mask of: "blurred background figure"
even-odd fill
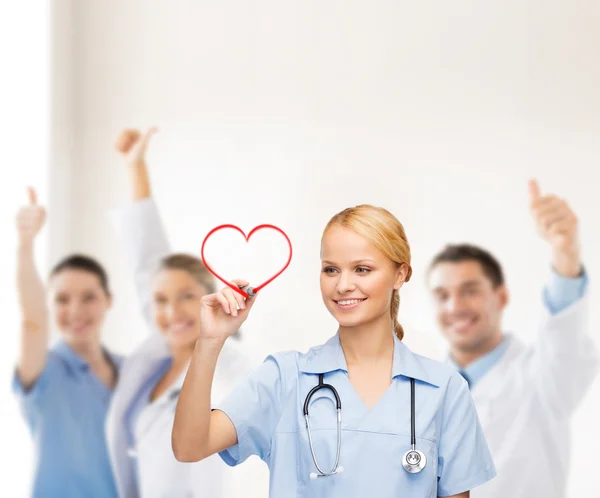
[[[152,334],[125,361],[108,418],[107,438],[120,496],[129,498],[200,497],[233,498],[236,484],[241,491],[245,485],[239,474],[228,468],[217,456],[192,465],[177,462],[171,447],[171,435],[177,401],[199,332],[200,298],[215,291],[215,280],[199,258],[188,254],[168,254],[168,244],[157,207],[152,197],[145,155],[149,139],[156,130],[151,128],[143,136],[138,130],[124,130],[118,138],[116,147],[122,155],[130,177],[132,204],[119,213],[121,229],[134,277],[143,315]],[[251,363],[242,351],[239,344],[229,344],[217,367],[218,372],[213,391],[216,400],[228,393],[250,370]]]
[[[72,255],[65,258],[54,267],[50,275],[48,295],[34,263],[34,242],[45,221],[45,209],[38,204],[35,191],[29,187],[29,204],[21,208],[17,215],[17,227],[19,238],[17,257],[17,284],[22,321],[20,354],[13,382],[13,389],[19,399],[22,412],[35,442],[36,466],[32,497],[113,497],[117,496],[104,438],[105,419],[113,389],[116,384],[121,358],[110,353],[102,344],[102,327],[112,302],[106,271],[97,261],[86,256]],[[48,344],[51,322],[61,335],[61,341],[49,351]]]
[[[517,498],[541,497],[560,498],[565,496],[571,449],[572,416],[597,375],[600,357],[589,334],[588,312],[589,300],[587,296],[588,276],[582,264],[577,216],[565,201],[553,195],[541,195],[536,181],[530,181],[529,188],[531,213],[540,236],[549,244],[552,256],[550,278],[543,292],[546,315],[537,339],[531,346],[527,346],[513,334],[505,333],[503,327],[503,312],[510,299],[502,269],[496,258],[482,248],[470,245],[450,245],[435,256],[430,266],[429,283],[437,309],[437,321],[450,346],[450,361],[468,382],[499,474],[497,478],[472,492],[474,498],[512,497]]]
[[[600,269],[600,231],[596,229],[599,211],[600,103],[598,57],[600,12],[596,2],[583,0],[555,3],[536,0],[493,2],[373,2],[367,10],[362,2],[279,2],[148,2],[143,0],[61,1],[39,0],[34,10],[27,2],[0,2],[0,56],[12,77],[3,79],[0,91],[0,135],[4,176],[0,184],[0,222],[6,239],[0,246],[0,274],[15,275],[17,238],[13,212],[23,202],[22,186],[34,184],[49,213],[46,227],[36,238],[36,261],[43,276],[67,254],[89,254],[109,269],[112,290],[119,290],[103,328],[103,339],[109,350],[128,355],[147,339],[149,327],[140,312],[130,260],[106,214],[130,195],[131,184],[111,145],[125,124],[157,123],[162,133],[148,152],[148,161],[162,166],[151,171],[155,198],[173,247],[198,257],[204,235],[220,224],[233,223],[246,230],[267,222],[284,228],[294,244],[294,258],[285,273],[264,289],[253,319],[244,329],[244,346],[261,360],[272,351],[291,349],[305,351],[335,324],[323,309],[316,282],[305,268],[319,268],[320,234],[313,232],[343,207],[367,203],[386,208],[402,219],[414,249],[413,278],[403,294],[399,318],[405,329],[404,343],[416,353],[443,359],[448,342],[437,330],[426,273],[432,258],[450,240],[490,248],[502,264],[513,305],[503,309],[502,327],[526,346],[537,342],[537,323],[545,307],[539,287],[549,275],[550,246],[531,229],[525,185],[529,177],[543,178],[543,188],[565,197],[578,216],[582,239],[581,252],[589,282],[585,298],[597,303],[596,278]],[[37,459],[10,385],[21,343],[19,334],[0,334],[0,442],[0,470],[6,496],[28,498]],[[570,498],[596,498],[596,456],[600,451],[600,382],[598,376],[571,416],[571,460],[566,495]],[[14,279],[0,279],[0,298],[5,304],[4,327],[15,332],[22,325]],[[241,497],[264,498],[266,472],[262,465]],[[600,330],[600,307],[590,305],[590,331]],[[235,253],[225,246],[222,257],[234,260]],[[49,345],[62,338],[55,331]]]

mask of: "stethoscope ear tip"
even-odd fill
[[[344,471],[344,467],[340,466],[336,469],[336,472],[337,474],[345,472]]]
[[[310,479],[312,480],[316,480],[317,478],[317,474],[313,472],[311,473],[310,474]]]

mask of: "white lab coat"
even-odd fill
[[[513,336],[507,336],[509,346],[500,360],[472,389],[472,394],[483,429],[496,466],[497,477],[470,492],[473,498],[564,498],[570,458],[570,417],[597,375],[599,364],[599,353],[587,332],[587,316],[588,298],[584,297],[556,315],[545,315],[537,340],[529,348]]]
[[[138,392],[169,355],[167,343],[153,325],[150,313],[151,305],[150,280],[156,262],[169,252],[167,239],[155,203],[150,198],[115,213],[115,223],[125,243],[145,318],[152,332],[149,338],[131,355],[125,360],[113,397],[106,424],[107,443],[119,494],[123,498],[206,498],[235,498],[251,479],[254,487],[262,485],[261,493],[267,493],[267,481],[259,475],[257,482],[256,468],[251,465],[244,471],[229,468],[217,454],[199,463],[181,463],[174,458],[171,445],[171,435],[178,392],[183,384],[185,373],[161,396],[141,411],[135,422],[136,448],[130,447],[125,424],[125,415]],[[236,341],[229,339],[225,345],[217,365],[213,390],[213,401],[229,393],[236,382],[249,373],[252,365]],[[134,485],[136,466],[138,471],[138,486]]]

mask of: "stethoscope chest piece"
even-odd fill
[[[402,459],[402,465],[405,470],[410,473],[419,473],[425,468],[426,464],[426,458],[424,454],[419,450],[411,449],[405,453]]]

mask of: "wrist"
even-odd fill
[[[21,254],[28,255],[33,253],[34,249],[34,238],[20,238],[18,242],[18,252]]]
[[[143,159],[137,159],[127,163],[127,166],[132,169],[144,169],[146,168],[146,164],[145,159],[141,158]]]
[[[580,276],[582,270],[581,257],[578,250],[567,251],[561,250],[563,251],[553,251],[552,258],[552,267],[559,275],[568,278],[575,278]]]
[[[226,339],[216,338],[198,338],[196,342],[194,353],[204,356],[208,355],[209,356],[218,355],[222,349],[225,343]]]

